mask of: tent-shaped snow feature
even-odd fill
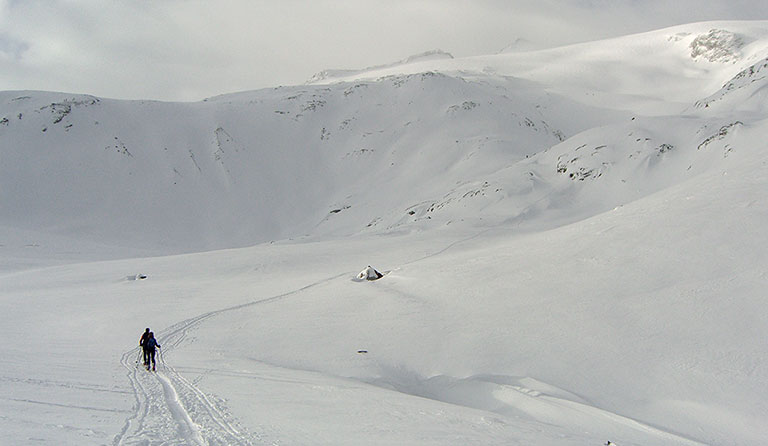
[[[371,281],[380,279],[383,275],[375,269],[369,265],[369,266],[359,273],[357,277],[360,280],[367,280]]]

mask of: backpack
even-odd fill
[[[149,338],[145,341],[144,346],[145,348],[149,350],[153,350],[156,346],[159,346],[155,338]]]

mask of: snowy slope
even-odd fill
[[[766,37],[766,21],[747,22],[706,22],[680,26],[641,34],[545,50],[519,53],[506,53],[462,59],[425,62],[359,72],[351,76],[324,77],[321,82],[350,81],[364,79],[375,79],[389,75],[433,70],[467,77],[510,76],[534,81],[548,91],[560,93],[580,102],[618,110],[627,110],[636,113],[664,115],[678,113],[693,102],[714,91],[738,72],[768,55],[765,45]]]
[[[427,73],[393,77],[369,83],[339,84],[328,87],[292,87],[226,96],[195,104],[115,101],[90,97],[30,92],[11,92],[2,94],[4,123],[0,128],[0,138],[6,147],[2,169],[4,215],[0,224],[12,228],[39,228],[44,232],[95,240],[108,245],[147,248],[161,247],[163,253],[239,246],[309,234],[351,234],[397,228],[424,215],[409,216],[414,209],[420,214],[435,202],[458,201],[467,194],[480,192],[486,177],[566,138],[558,123],[543,119],[547,107],[581,113],[586,109],[564,99],[527,89],[519,82],[471,82],[441,74]],[[599,111],[575,122],[562,123],[567,132],[593,126],[603,115]],[[467,215],[461,208],[452,215]]]
[[[697,24],[551,50],[454,59],[437,54],[359,71],[328,71],[307,85],[225,95],[197,103],[125,102],[83,95],[39,92],[0,92],[0,313],[4,341],[0,346],[0,430],[8,444],[390,444],[687,445],[764,444],[768,439],[765,289],[768,243],[763,230],[768,219],[768,118],[765,105],[768,22],[718,22]],[[153,327],[163,347],[157,374],[137,368],[135,342],[145,326]],[[357,281],[355,275],[369,263],[387,274],[377,282]]]

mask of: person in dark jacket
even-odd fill
[[[144,344],[145,351],[148,353],[147,370],[150,370],[149,360],[151,360],[152,366],[151,370],[155,370],[156,363],[155,358],[155,348],[159,348],[161,347],[157,342],[152,332],[150,332],[147,339]]]
[[[146,341],[149,337],[150,333],[150,328],[146,328],[145,332],[142,335],[140,339],[139,346],[142,348],[143,352],[143,365],[147,367],[149,361],[148,352],[145,346]]]

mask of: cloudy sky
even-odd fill
[[[587,41],[704,20],[768,19],[768,2],[762,0],[289,0],[0,0],[0,90],[43,90],[90,94],[115,98],[195,101],[217,94],[275,86],[301,84],[317,72],[331,68],[359,68],[391,62],[432,49],[441,49],[459,57],[495,53],[520,38],[540,47]]]

